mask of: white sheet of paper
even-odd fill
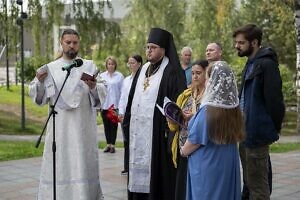
[[[167,96],[165,97],[164,98],[164,106],[162,107],[164,107],[168,104],[166,103],[172,102]]]
[[[161,107],[157,104],[156,105],[156,106],[162,114],[164,116],[165,116],[163,108]]]

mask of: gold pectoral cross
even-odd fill
[[[144,81],[143,85],[144,87],[144,92],[150,85],[148,76]]]

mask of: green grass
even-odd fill
[[[12,113],[6,112],[0,110],[0,134],[17,135],[33,135],[40,134],[41,132],[43,127],[43,123],[35,121],[29,120],[27,119],[25,124],[25,129],[22,129],[21,124],[21,118]]]
[[[35,142],[21,141],[0,141],[0,161],[4,161],[22,159],[34,157],[42,156],[44,145],[43,141],[40,145],[39,148],[35,148]],[[107,145],[104,141],[100,141],[98,145],[99,148],[102,149]],[[116,145],[117,148],[121,148],[123,147],[123,143],[121,142],[117,142]]]
[[[20,135],[39,134],[42,130],[44,124],[44,120],[35,121],[26,119],[26,126],[25,130],[21,130],[21,119],[19,114],[17,115],[13,113],[21,113],[21,86],[10,86],[10,90],[6,90],[6,87],[0,85],[0,105],[14,108],[18,112],[5,112],[0,110],[0,134],[13,134]],[[0,141],[0,161],[9,160],[20,159],[38,156],[42,155],[43,148],[42,144],[37,150],[34,146],[35,142],[13,141]],[[38,106],[32,102],[28,95],[28,89],[29,88],[25,87],[25,102],[26,116],[31,115],[35,116],[38,118],[45,118],[48,114],[48,107],[46,106],[42,107]],[[282,131],[282,135],[295,135],[296,119],[296,112],[286,112],[285,123]],[[280,144],[276,143],[271,145],[270,152],[275,153],[283,153],[296,150],[300,150],[300,143],[296,143]],[[106,146],[105,142],[101,141],[98,146],[101,150]],[[102,120],[100,114],[98,114],[97,119],[97,124],[102,124]],[[116,145],[117,148],[123,147],[123,142],[117,142]]]
[[[10,135],[14,134],[19,135],[19,134],[23,135],[28,134],[30,135],[35,134],[40,134],[41,131],[48,115],[48,106],[42,106],[44,107],[39,106],[32,102],[32,101],[28,94],[28,87],[26,86],[24,91],[25,95],[25,125],[26,129],[22,130],[21,125],[21,119],[20,115],[21,111],[21,86],[11,85],[8,91],[5,86],[0,87],[0,105],[5,108],[5,112],[0,110],[0,134],[10,134]],[[97,123],[98,125],[102,124],[102,119],[100,113],[97,116]],[[34,116],[37,121],[29,120],[29,116]]]
[[[0,87],[0,104],[10,106],[14,106],[18,107],[20,112],[21,112],[21,86],[18,86],[12,85],[8,91],[5,86]],[[41,107],[34,104],[28,94],[28,88],[29,87],[25,86],[24,91],[25,96],[24,100],[25,104],[25,112],[29,114],[34,115],[38,117],[43,117],[47,116],[48,111],[48,107],[46,106]]]
[[[43,151],[43,144],[42,142],[38,149],[34,147],[35,143],[35,142],[15,141],[0,141],[0,161],[14,160],[28,158],[34,157],[41,156]]]
[[[100,141],[98,145],[98,148],[101,149],[105,148],[106,146],[106,142],[104,141]],[[116,142],[115,147],[118,148],[123,148],[124,147],[123,142]]]
[[[284,153],[292,151],[300,150],[300,143],[275,143],[270,146],[270,152],[273,153]]]
[[[28,158],[33,157],[37,157],[42,155],[44,145],[42,142],[38,149],[34,147],[35,143],[36,142],[18,141],[0,141],[0,161],[4,161],[20,159]],[[273,153],[285,153],[291,151],[299,151],[300,149],[300,143],[289,143],[285,144],[275,143],[270,146],[270,152]],[[98,145],[99,149],[103,149],[106,145],[105,141],[101,141]],[[116,145],[117,148],[121,148],[123,147],[123,143],[121,142],[117,142]]]

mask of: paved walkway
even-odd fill
[[[41,157],[33,158],[20,160],[0,162],[0,200],[35,200],[38,188],[39,179],[41,163]],[[104,193],[105,200],[125,200],[127,195],[126,188],[127,176],[121,176],[120,172],[121,172],[123,165],[123,150],[118,148],[115,154],[106,154],[99,150],[99,159],[101,183],[102,189]]]
[[[41,157],[33,158],[20,160],[0,162],[0,200],[34,200],[37,192],[41,162]],[[271,158],[273,165],[273,192],[270,200],[300,200],[300,151],[294,151],[294,152],[275,154],[271,154]],[[120,173],[123,167],[123,149],[117,149],[116,154],[106,154],[99,150],[99,157],[100,173],[102,189],[104,193],[105,200],[123,200],[127,199],[126,194],[126,188],[127,176],[121,176]],[[300,137],[282,137],[278,142],[293,142],[300,141]],[[0,140],[5,139],[13,139],[12,137],[4,136],[0,136]],[[99,140],[103,140],[105,135],[100,133],[99,136]],[[122,140],[121,134],[119,134],[118,140]],[[28,140],[28,137],[22,137],[27,140]],[[23,139],[21,137],[17,137],[19,139]],[[34,140],[37,138],[34,135]]]

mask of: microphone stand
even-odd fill
[[[38,148],[41,141],[41,139],[47,127],[47,125],[52,115],[53,117],[53,139],[52,144],[53,162],[53,199],[56,200],[56,149],[55,130],[55,115],[58,114],[55,110],[55,107],[57,103],[63,89],[68,78],[70,74],[71,68],[69,68],[65,70],[67,70],[67,73],[62,86],[55,101],[53,105],[49,105],[51,109],[45,124],[43,128],[42,132],[39,137],[36,143],[35,147]]]

